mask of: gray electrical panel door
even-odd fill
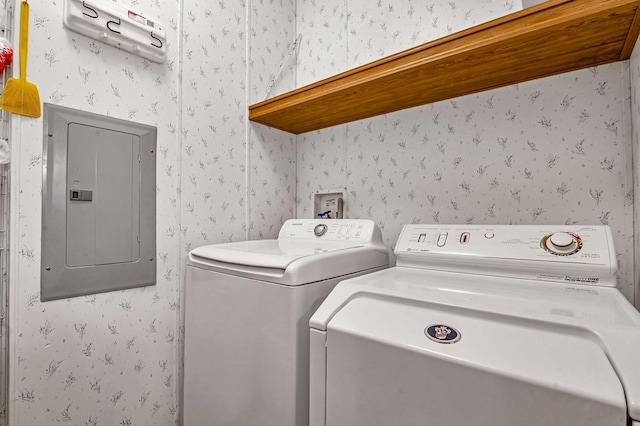
[[[70,193],[66,201],[67,219],[66,238],[67,266],[74,267],[113,264],[139,260],[139,243],[137,239],[139,234],[140,186],[138,182],[140,174],[139,151],[140,139],[137,135],[73,123],[68,127],[67,184]]]
[[[156,128],[140,124],[53,105],[44,104],[44,167],[41,293],[42,301],[155,284],[155,164]]]

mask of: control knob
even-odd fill
[[[552,254],[560,256],[567,256],[578,252],[582,247],[582,241],[579,236],[570,232],[557,232],[545,236],[541,241],[541,246],[547,251]]]
[[[315,236],[320,237],[324,235],[327,231],[328,229],[327,225],[323,224],[319,224],[314,227],[314,232]]]

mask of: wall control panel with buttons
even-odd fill
[[[618,263],[613,249],[611,230],[606,226],[484,225],[427,225],[411,224],[404,227],[395,248],[398,266],[407,266],[434,269],[469,271],[501,276],[530,277],[547,280],[613,286]]]

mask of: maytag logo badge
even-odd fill
[[[424,330],[425,335],[431,340],[438,343],[447,344],[457,343],[461,338],[461,334],[458,330],[453,327],[447,325],[441,324],[437,324],[426,327]]]

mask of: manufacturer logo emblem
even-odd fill
[[[451,344],[460,341],[461,337],[460,332],[456,329],[452,327],[445,325],[441,324],[437,324],[426,327],[424,331],[425,335],[431,340],[438,343],[447,344]]]

